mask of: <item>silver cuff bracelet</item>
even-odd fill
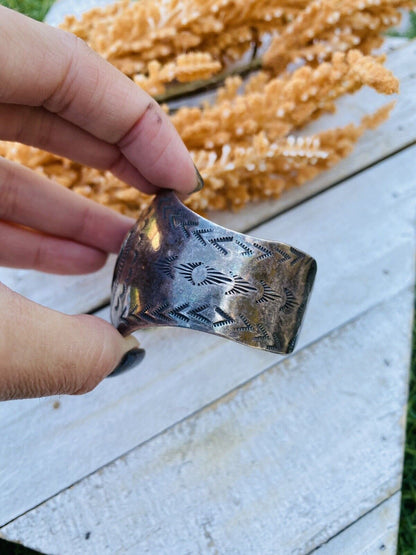
[[[141,215],[123,243],[115,268],[112,287],[111,308],[111,322],[125,336],[139,329],[154,326],[179,326],[218,335],[251,346],[277,353],[285,354],[293,351],[317,268],[315,260],[306,254],[286,244],[258,239],[226,229],[196,214],[180,202],[173,192],[169,191],[157,195],[148,209]]]

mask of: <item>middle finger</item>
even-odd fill
[[[66,238],[108,252],[117,253],[125,235],[134,223],[134,221],[75,193],[24,167],[0,157],[0,219],[26,226],[51,235]]]
[[[0,140],[15,141],[43,149],[58,155],[64,156],[82,164],[102,170],[107,170],[123,181],[145,193],[152,194],[156,192],[157,188],[149,183],[131,163],[124,156],[118,147],[96,137],[57,115],[50,112],[41,107],[33,107],[14,104],[0,104]]]

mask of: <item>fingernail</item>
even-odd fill
[[[111,377],[116,376],[126,371],[140,363],[143,359],[145,355],[145,349],[135,347],[123,355],[123,356],[119,363],[116,367],[107,377]]]
[[[195,193],[196,192],[200,191],[204,186],[204,182],[202,177],[196,166],[194,164],[197,180],[197,185],[193,192]]]

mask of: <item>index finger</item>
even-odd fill
[[[109,144],[116,145],[133,166],[153,185],[172,189],[189,194],[198,187],[198,180],[192,160],[186,148],[169,119],[156,102],[136,84],[93,51],[82,41],[74,35],[33,20],[0,6],[0,34],[2,41],[0,52],[0,102],[43,107]]]

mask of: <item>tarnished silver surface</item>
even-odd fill
[[[151,326],[178,326],[211,333],[255,347],[283,354],[293,351],[316,271],[316,261],[309,256],[286,244],[261,240],[226,229],[199,216],[183,205],[171,191],[157,195],[149,208],[142,214],[124,242],[115,267],[112,289],[111,318],[113,324],[124,336],[138,329]]]

